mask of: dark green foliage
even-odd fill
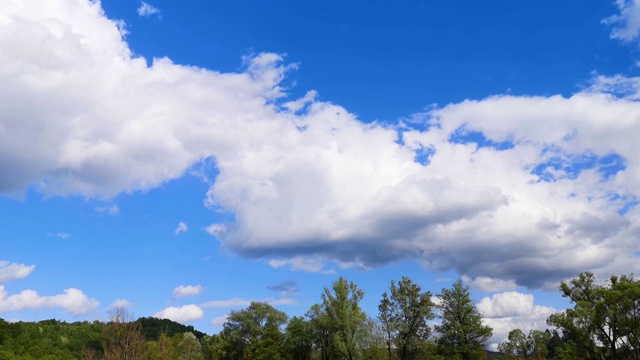
[[[503,359],[533,359],[538,360],[547,359],[548,350],[547,346],[550,339],[550,334],[548,331],[530,330],[529,334],[525,335],[523,331],[519,329],[513,329],[508,336],[508,341],[501,343],[498,347],[499,352],[504,355]]]
[[[205,333],[195,330],[193,326],[188,326],[166,319],[161,319],[150,317],[143,317],[136,320],[136,322],[140,323],[144,337],[148,341],[157,340],[162,332],[171,337],[179,334],[190,333],[194,334],[199,341],[207,335]]]
[[[458,279],[453,285],[451,289],[442,289],[442,291],[438,296],[440,302],[437,306],[440,311],[441,324],[434,327],[439,334],[437,342],[439,352],[444,356],[449,359],[471,360],[484,358],[486,355],[485,351],[486,343],[491,337],[493,332],[490,327],[483,325],[482,318],[470,297],[469,287],[463,285],[462,280]]]
[[[0,360],[10,359],[23,360],[31,359],[36,360],[46,359],[53,360],[101,359],[105,357],[103,347],[106,331],[110,323],[106,324],[98,321],[69,323],[52,319],[38,322],[23,322],[9,323],[0,318]],[[158,337],[148,339],[139,353],[139,358],[152,360],[170,360],[179,359],[180,353],[178,348],[179,340],[173,339],[165,333],[161,333]],[[160,327],[176,333],[171,335],[176,338],[184,336],[184,329],[192,328],[167,320],[148,318],[138,320],[133,324],[142,325],[151,325],[151,329],[140,328],[142,332],[149,334]],[[200,335],[205,339],[206,335],[197,331],[194,336]],[[201,359],[191,352],[191,359]],[[206,351],[204,349],[200,351],[204,355]],[[206,359],[218,359],[211,356]],[[182,332],[176,331],[183,328]]]
[[[330,348],[336,354],[339,359],[353,360],[359,358],[359,348],[358,343],[361,338],[366,323],[367,317],[358,304],[364,296],[364,291],[358,288],[354,282],[348,282],[345,278],[341,277],[333,283],[331,288],[325,288],[322,294],[321,314],[326,315],[326,328],[329,332],[329,337],[331,344]]]
[[[423,342],[429,338],[431,330],[427,322],[435,317],[432,311],[433,305],[430,292],[421,292],[421,287],[413,282],[407,277],[403,277],[397,284],[392,279],[390,287],[391,297],[385,292],[379,306],[379,318],[385,334],[388,358],[392,360],[392,353],[396,352],[399,359],[404,360],[416,359],[422,357]]]
[[[26,322],[8,323],[0,318],[0,359],[79,359],[84,347],[100,349],[101,330],[102,324],[98,322],[76,322],[71,324],[54,320],[48,320],[37,322]]]
[[[284,348],[285,352],[285,358],[292,360],[311,360],[313,341],[313,334],[310,322],[301,317],[294,316],[290,320],[286,327],[285,332]]]
[[[561,347],[554,349],[556,358],[566,358],[575,357],[585,359],[640,359],[640,282],[634,280],[632,275],[613,276],[603,284],[596,284],[594,274],[586,272],[568,282],[561,282],[560,289],[563,297],[568,297],[575,306],[571,309],[550,316],[546,323],[561,330],[563,343]]]
[[[227,320],[222,331],[221,336],[224,343],[224,358],[232,360],[256,359],[273,360],[277,360],[283,358],[284,354],[283,347],[284,335],[280,329],[287,323],[287,315],[283,312],[266,303],[258,302],[252,302],[248,308],[240,311],[232,311]]]

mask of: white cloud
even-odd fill
[[[199,295],[200,294],[202,290],[202,286],[200,285],[196,285],[194,286],[190,285],[184,286],[186,285],[181,285],[173,289],[173,297],[175,298],[179,298]]]
[[[98,213],[106,213],[110,215],[115,216],[119,214],[120,213],[120,209],[116,204],[112,204],[112,205],[99,206],[94,208]]]
[[[156,15],[160,16],[161,13],[159,9],[143,1],[142,1],[140,6],[137,10],[138,15],[142,17],[148,17],[152,15]]]
[[[51,236],[57,237],[61,239],[65,240],[71,237],[71,233],[59,232],[57,233],[50,233],[46,235]]]
[[[215,318],[211,320],[210,324],[213,326],[220,327],[222,327],[224,324],[228,319],[228,315],[221,315],[223,316],[215,317]]]
[[[225,73],[175,64],[166,58],[154,59],[149,67],[145,59],[133,57],[117,23],[105,17],[99,2],[71,0],[46,1],[26,0],[10,3],[0,14],[0,135],[0,165],[13,171],[0,173],[0,193],[19,191],[30,185],[48,195],[76,194],[108,200],[119,193],[151,189],[179,176],[198,163],[214,158],[218,173],[206,196],[206,204],[233,215],[233,221],[208,227],[225,249],[246,257],[267,260],[272,267],[286,266],[307,271],[322,271],[327,261],[366,268],[411,259],[436,272],[453,270],[476,279],[492,279],[493,286],[557,287],[558,281],[588,269],[600,274],[639,272],[635,240],[640,234],[640,209],[631,205],[640,195],[640,106],[635,78],[596,79],[592,87],[568,97],[499,96],[453,104],[410,117],[414,123],[423,118],[428,130],[364,123],[339,105],[318,101],[314,92],[283,107],[276,106],[284,91],[278,84],[293,66],[283,65],[281,56],[267,53],[245,59],[244,72]],[[489,141],[511,145],[499,148],[450,139],[463,138],[469,131],[480,133]],[[430,155],[426,164],[414,161],[418,153],[427,151]]]
[[[80,290],[73,288],[65,289],[63,294],[48,296],[39,296],[37,292],[32,290],[25,290],[18,294],[12,295],[8,295],[4,287],[0,285],[0,313],[25,310],[30,309],[57,308],[63,309],[73,315],[85,315],[95,310],[100,303],[94,299],[90,299]]]
[[[199,306],[192,304],[179,307],[168,307],[152,316],[163,319],[168,319],[180,323],[185,324],[197,320],[202,319],[204,315],[203,310]]]
[[[294,299],[288,298],[268,298],[260,300],[254,300],[242,298],[233,298],[231,299],[211,301],[201,304],[201,308],[225,308],[244,307],[248,307],[252,302],[256,301],[260,302],[264,302],[273,306],[286,305],[296,305],[297,303]]]
[[[180,222],[174,232],[176,235],[182,232],[186,232],[188,230],[188,226],[184,222]]]
[[[112,309],[115,308],[130,308],[134,305],[132,303],[125,299],[117,299],[108,307]]]
[[[603,23],[613,25],[613,28],[610,34],[611,38],[626,41],[632,41],[637,39],[640,35],[640,2],[637,0],[616,0],[616,4],[620,12],[620,13],[607,18],[603,20]]]
[[[321,273],[332,274],[336,272],[332,269],[324,270],[324,263],[321,258],[316,257],[300,256],[296,256],[289,259],[273,259],[269,260],[268,264],[273,268],[279,268],[287,265],[294,271],[302,270],[303,271],[313,273]]]
[[[496,292],[509,290],[513,290],[517,288],[517,284],[512,280],[508,280],[494,279],[487,277],[476,277],[475,279],[471,279],[469,276],[463,275],[462,280],[469,286],[473,289],[476,289],[485,292]]]
[[[35,265],[29,265],[14,263],[10,263],[6,261],[0,261],[0,283],[2,283],[14,280],[22,279],[30,275],[33,270],[35,269]]]
[[[495,350],[498,344],[505,341],[508,337],[508,333],[517,327],[527,333],[530,329],[542,330],[546,329],[546,319],[552,314],[558,312],[554,308],[546,306],[534,305],[534,295],[515,292],[503,292],[492,296],[483,298],[476,306],[478,310],[483,316],[483,321],[488,325],[492,327],[494,331],[494,335],[492,339],[491,348]]]

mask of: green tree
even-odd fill
[[[202,349],[202,346],[200,342],[193,333],[185,332],[177,346],[179,355],[178,360],[204,360]]]
[[[314,304],[307,312],[305,315],[309,320],[309,324],[311,329],[311,333],[315,350],[320,351],[320,360],[326,360],[336,358],[334,344],[332,340],[332,332],[330,320],[327,314],[319,304]]]
[[[286,354],[286,358],[292,360],[307,360],[311,359],[313,342],[313,334],[310,322],[301,317],[294,316],[289,321],[285,330],[285,335],[284,346]]]
[[[508,359],[525,359],[528,353],[528,349],[527,338],[521,329],[514,329],[509,332],[507,341],[498,345],[498,351],[504,355]]]
[[[561,282],[560,289],[563,297],[568,297],[575,307],[549,317],[546,323],[561,330],[565,341],[565,352],[570,351],[585,359],[640,359],[640,308],[640,283],[634,280],[632,275],[613,276],[603,284],[596,284],[594,275],[589,272],[585,272],[568,282]]]
[[[550,339],[550,333],[545,331],[535,330],[530,330],[529,334],[525,335],[523,331],[519,329],[514,329],[509,332],[508,339],[506,342],[499,344],[498,349],[507,359],[530,359],[541,360],[547,358],[547,344]]]
[[[430,292],[421,292],[421,287],[413,282],[407,277],[403,277],[396,286],[395,280],[391,281],[390,289],[391,297],[385,292],[379,306],[379,319],[384,329],[389,360],[392,358],[392,346],[397,350],[399,359],[404,360],[417,359],[420,355],[421,343],[429,338],[431,331],[427,322],[435,317],[432,311],[434,306]]]
[[[438,296],[439,300],[437,307],[440,311],[441,324],[435,326],[435,330],[440,334],[437,340],[438,349],[441,354],[449,359],[471,360],[484,358],[486,343],[491,337],[494,331],[489,326],[483,325],[481,316],[470,297],[469,288],[463,284],[461,278],[453,284],[451,289],[444,288]]]
[[[251,302],[250,306],[246,309],[238,311],[232,311],[227,320],[223,326],[223,330],[221,335],[225,341],[225,358],[236,360],[254,359],[277,360],[282,358],[282,348],[284,337],[281,328],[287,321],[287,315],[283,312],[266,303],[260,302]]]
[[[366,324],[367,317],[358,304],[364,296],[364,291],[358,288],[355,283],[347,281],[344,277],[341,277],[333,283],[331,289],[325,287],[322,297],[322,309],[328,318],[330,331],[335,348],[340,358],[349,360],[353,360],[359,358],[359,351],[358,340]]]
[[[381,323],[380,322],[370,318],[366,322],[360,341],[361,345],[360,344],[363,359],[372,360],[384,360],[388,358],[388,354],[386,346],[385,332]]]

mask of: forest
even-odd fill
[[[303,315],[290,317],[267,303],[252,302],[246,309],[231,311],[220,334],[207,335],[187,326],[165,319],[149,318],[134,319],[127,309],[118,308],[111,311],[109,322],[79,322],[69,323],[53,319],[36,322],[10,322],[0,319],[0,360],[72,359],[103,360],[333,360],[494,359],[640,359],[640,283],[632,275],[612,276],[604,283],[597,283],[593,274],[586,272],[567,282],[560,282],[559,291],[570,300],[573,307],[552,315],[547,320],[548,330],[513,329],[505,342],[498,345],[498,352],[487,351],[485,346],[494,333],[484,322],[471,297],[469,288],[460,279],[434,296],[407,277],[391,282],[388,290],[382,294],[377,315],[371,318],[358,306],[365,293],[356,284],[341,277],[323,290],[320,300]]]

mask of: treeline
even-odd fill
[[[365,293],[357,285],[341,277],[322,292],[320,302],[314,305],[302,316],[290,317],[265,302],[253,302],[245,309],[231,312],[220,333],[210,336],[171,321],[151,318],[132,319],[125,309],[115,309],[108,323],[94,322],[68,323],[50,320],[33,323],[8,323],[0,319],[0,360],[26,359],[149,360],[331,360],[484,359],[488,358],[519,359],[640,359],[640,283],[631,276],[612,277],[603,284],[596,284],[592,273],[583,273],[577,278],[560,285],[560,291],[574,303],[574,308],[551,316],[547,322],[552,330],[511,331],[507,341],[498,346],[499,353],[485,351],[486,345],[493,332],[483,321],[470,296],[469,288],[459,280],[435,296],[406,277],[390,283],[389,290],[382,294],[375,319],[366,315],[359,305]]]
[[[177,349],[183,340],[185,334],[190,334],[199,342],[207,340],[206,334],[196,330],[191,326],[186,326],[166,319],[148,318],[140,318],[133,321],[124,309],[116,309],[111,314],[112,321],[105,323],[96,320],[92,322],[85,321],[69,323],[52,319],[36,322],[10,322],[0,319],[0,360],[14,360],[109,359],[157,359],[153,356],[158,340]],[[121,347],[129,349],[133,348],[145,357],[125,357],[111,356],[104,352],[114,353],[113,349]]]

